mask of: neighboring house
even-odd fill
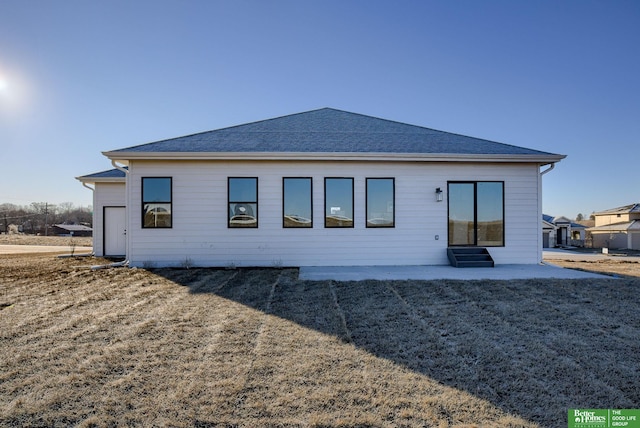
[[[547,219],[548,216],[543,214],[542,229],[542,248],[552,248],[556,246],[556,233],[557,229],[555,225],[554,225],[552,221]]]
[[[487,247],[496,263],[540,263],[542,252],[541,176],[552,168],[541,171],[541,167],[560,161],[564,156],[328,108],[317,110],[130,147],[103,153],[120,172],[111,171],[78,177],[85,185],[94,184],[94,249],[108,255],[113,252],[107,242],[126,228],[124,251],[131,266],[221,266],[405,265],[446,264],[448,247]],[[119,229],[110,223],[109,208],[126,209],[125,225]]]
[[[544,214],[542,215],[543,223],[542,229],[543,237],[543,248],[548,248],[568,246],[574,246],[583,247],[585,244],[585,235],[586,227],[563,216],[555,217]]]
[[[57,224],[52,226],[52,234],[59,235],[68,236],[85,237],[92,236],[92,228],[84,225],[73,225],[61,224]]]
[[[595,226],[586,229],[591,235],[594,248],[629,249],[640,250],[640,204],[637,203],[621,207],[594,213],[595,221]]]

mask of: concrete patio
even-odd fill
[[[334,266],[304,267],[300,268],[299,278],[303,280],[321,280],[354,281],[371,279],[376,280],[432,280],[445,279],[468,280],[481,280],[485,279],[502,280],[544,278],[569,279],[594,278],[613,278],[610,276],[563,268],[544,263],[533,265],[516,264],[508,265],[497,265],[493,268],[457,268],[447,265],[388,266]]]

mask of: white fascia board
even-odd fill
[[[508,162],[537,163],[543,165],[557,162],[566,157],[565,155],[544,154],[538,155],[502,155],[486,154],[482,155],[472,154],[426,154],[404,153],[349,153],[341,152],[331,153],[327,152],[311,153],[277,152],[102,152],[107,158],[127,164],[129,160],[300,160],[349,161],[400,161],[405,162],[410,161],[417,162]]]
[[[79,176],[81,177],[74,177],[80,182],[88,184],[101,183],[125,183],[125,177],[85,177]]]

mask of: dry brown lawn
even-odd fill
[[[619,259],[614,258],[606,260],[599,260],[589,261],[581,260],[577,261],[571,260],[547,260],[546,262],[562,267],[572,269],[605,274],[614,277],[640,277],[640,262],[627,260],[622,257],[618,258]]]
[[[92,237],[78,237],[48,236],[41,236],[21,234],[0,234],[0,245],[36,245],[59,246],[69,247],[71,242],[78,246],[92,246]]]
[[[1,256],[0,265],[0,426],[301,426],[330,427],[566,426],[567,408],[640,408],[640,279],[483,281],[409,281],[315,282],[298,280],[296,269],[155,269],[111,269],[92,271],[86,266],[104,261],[93,259],[59,259],[49,256]]]

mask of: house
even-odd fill
[[[102,257],[122,257],[126,256],[126,179],[125,170],[113,169],[83,176],[77,178],[86,187],[93,191],[93,250],[96,255]]]
[[[73,225],[61,224],[57,224],[52,226],[52,234],[64,236],[87,237],[92,235],[92,228],[84,225]]]
[[[567,246],[574,246],[583,247],[585,243],[585,232],[587,228],[583,225],[573,221],[563,216],[555,217],[544,214],[542,216],[543,220],[542,224],[543,236],[543,248],[547,248]]]
[[[94,192],[95,254],[125,253],[130,266],[227,266],[436,265],[448,263],[447,250],[452,247],[487,248],[497,264],[540,263],[542,254],[541,177],[565,156],[328,108],[306,112],[104,152],[116,169],[77,178]]]
[[[640,250],[640,204],[637,203],[594,213],[595,221],[595,226],[586,229],[591,235],[593,248],[629,249]]]

